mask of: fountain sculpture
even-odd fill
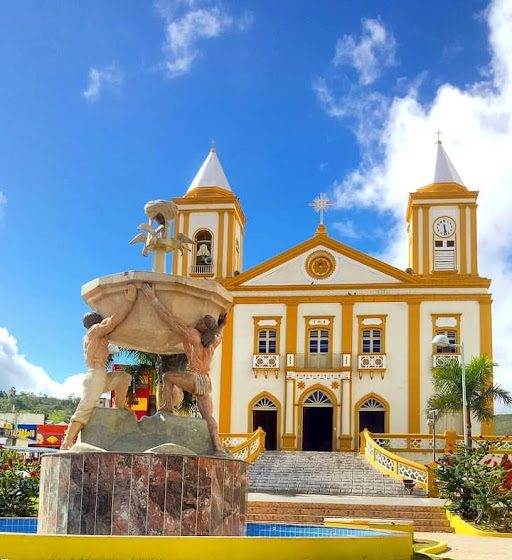
[[[222,449],[212,409],[209,370],[215,348],[220,344],[223,328],[232,300],[231,295],[214,280],[173,276],[166,273],[167,252],[189,250],[192,240],[181,234],[171,238],[172,223],[178,211],[172,201],[149,201],[144,208],[149,222],[138,227],[141,232],[130,243],[144,243],[143,256],[154,255],[152,272],[129,271],[92,280],[82,287],[82,296],[94,312],[83,317],[87,332],[84,341],[84,349],[88,368],[83,397],[69,427],[64,451],[43,457],[38,528],[40,534],[155,535],[242,535],[244,530],[247,489],[247,465]],[[172,355],[185,354],[189,363],[187,371],[163,371],[165,400],[161,411],[138,422],[133,412],[125,407],[126,372],[116,376],[106,372],[107,348],[109,343],[160,355],[163,365],[172,363]],[[173,414],[173,385],[194,393],[203,418],[184,417]],[[113,386],[117,392],[116,409],[93,408],[100,393]],[[79,441],[73,445],[74,437],[80,433]]]

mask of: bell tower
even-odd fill
[[[409,266],[417,274],[436,277],[451,276],[459,277],[478,276],[477,249],[477,226],[476,213],[478,192],[467,189],[445,151],[441,143],[438,139],[434,176],[433,182],[410,194],[406,216],[409,248]]]
[[[244,228],[246,219],[239,201],[233,192],[221,165],[215,149],[212,148],[183,197],[172,199],[178,209],[175,224],[175,237],[180,233],[192,239],[191,251],[184,251],[182,255],[179,250],[173,252],[173,274],[185,276],[213,278],[221,281],[242,272]]]

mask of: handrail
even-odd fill
[[[265,449],[265,433],[260,426],[254,433],[229,433],[219,434],[222,442],[236,459],[243,460],[250,463],[254,462]]]
[[[382,445],[387,449],[399,453],[403,452],[412,453],[423,453],[432,452],[433,444],[433,434],[407,433],[378,433],[374,432],[370,434],[378,444]],[[456,434],[456,432],[448,430],[444,433],[436,433],[436,451],[440,453],[446,453],[453,450],[456,445],[463,442],[463,436]],[[503,453],[512,451],[512,436],[487,435],[485,436],[471,436],[473,441],[485,442],[486,441],[496,442],[496,446],[492,450],[497,453]]]
[[[435,495],[434,484],[434,472],[430,467],[399,456],[392,452],[387,450],[378,444],[366,428],[361,433],[361,438],[360,453],[364,455],[367,461],[384,474],[399,480],[410,479],[414,480],[417,485],[425,490],[429,496]]]

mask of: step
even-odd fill
[[[396,505],[348,504],[327,504],[287,502],[248,502],[247,521],[262,522],[313,524],[323,524],[324,517],[341,517],[375,519],[401,519],[414,521],[414,531],[431,532],[453,532],[446,517],[443,509],[433,506]]]

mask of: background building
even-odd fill
[[[359,432],[365,427],[377,432],[427,433],[426,402],[431,393],[431,368],[443,360],[460,360],[460,354],[431,346],[432,336],[444,332],[453,343],[464,340],[467,358],[483,354],[492,355],[490,280],[478,275],[477,232],[476,216],[478,192],[467,190],[439,141],[433,182],[410,193],[405,225],[408,233],[409,267],[404,272],[331,238],[321,222],[311,238],[247,271],[242,271],[245,217],[240,202],[232,190],[213,148],[183,197],[174,199],[179,211],[176,221],[176,233],[183,233],[196,241],[192,251],[173,255],[173,274],[217,279],[233,294],[234,302],[221,350],[216,354],[212,369],[215,404],[221,432],[245,432],[261,425],[267,433],[267,449],[348,450],[357,448]],[[492,433],[492,425],[476,425],[474,432]],[[448,419],[456,429],[459,417]]]

